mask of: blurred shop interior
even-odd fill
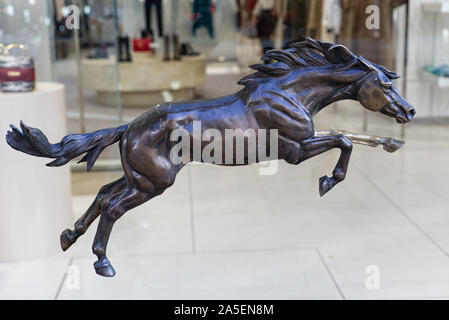
[[[284,47],[302,35],[346,45],[353,51],[369,60],[395,70],[404,77],[398,86],[412,103],[421,106],[417,117],[427,119],[447,117],[449,113],[446,85],[448,72],[446,61],[449,43],[448,18],[438,12],[438,1],[412,0],[358,1],[338,0],[142,0],[1,0],[0,43],[22,43],[36,64],[37,81],[56,81],[65,84],[69,132],[87,131],[132,120],[143,110],[161,102],[214,97],[231,93],[238,89],[235,81],[250,71],[248,66],[258,61],[264,49]],[[380,7],[380,29],[369,30],[365,25],[369,15],[365,10],[370,4]]]
[[[448,101],[439,78],[447,76],[446,60],[449,40],[448,21],[445,16],[421,6],[430,1],[389,0],[385,1],[311,0],[194,0],[145,0],[53,0],[49,1],[25,0],[2,0],[0,41],[5,44],[22,43],[35,60],[37,81],[58,81],[66,86],[68,116],[70,131],[88,130],[101,126],[97,121],[124,121],[132,119],[140,112],[139,108],[148,108],[162,101],[197,98],[206,98],[230,93],[237,88],[234,81],[248,70],[247,66],[258,61],[263,48],[282,47],[302,35],[346,45],[356,53],[405,75],[408,98],[415,104],[421,106],[418,118],[448,116]],[[378,4],[381,14],[380,29],[369,30],[364,25],[368,15],[364,10],[371,4]],[[79,8],[79,31],[72,22],[66,23],[75,12],[71,9],[73,4]],[[134,85],[129,74],[139,69],[140,64],[146,65],[148,73],[138,75]],[[179,75],[168,73],[176,66]],[[422,102],[433,100],[431,104]]]

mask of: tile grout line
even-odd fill
[[[64,273],[63,277],[60,284],[59,285],[57,291],[55,295],[54,300],[58,300],[64,284],[67,278],[67,269]],[[71,266],[75,258],[71,257],[67,266],[67,267]]]
[[[139,253],[132,254],[126,254],[114,255],[111,257],[118,258],[126,258],[149,257],[154,257],[184,255],[189,255],[193,254],[200,255],[205,255],[228,254],[244,254],[251,253],[274,252],[292,251],[303,250],[314,250],[315,247],[311,246],[296,246],[291,247],[267,248],[253,248],[233,250],[225,250],[203,251],[198,251],[194,253],[190,251],[188,252],[172,252],[156,253],[138,254]],[[78,259],[85,260],[90,258],[86,256],[79,256],[74,259]]]
[[[320,259],[333,283],[339,294],[342,300],[347,300],[343,292],[335,278],[329,266],[325,260],[321,252],[318,247],[313,247]]]
[[[193,188],[192,177],[191,168],[189,165],[187,169],[188,173],[188,179],[189,199],[190,215],[190,219],[191,227],[190,225],[191,230],[191,234],[192,254],[196,254],[196,247],[195,226],[194,208],[193,201]]]
[[[447,257],[449,257],[449,254],[442,248],[440,244],[435,240],[421,227],[392,199],[379,187],[364,173],[359,169],[355,167],[358,172],[381,194],[394,208],[398,210],[401,215],[405,217],[419,232],[429,241],[442,253]]]

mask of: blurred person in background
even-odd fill
[[[274,43],[272,37],[276,28],[277,18],[277,0],[258,0],[254,8],[253,12],[253,23],[256,27],[263,51],[264,52],[274,48]]]
[[[307,21],[307,12],[308,0],[283,0],[282,5],[285,29],[284,38],[284,47],[288,47],[288,44],[296,40],[302,36],[306,35]]]
[[[214,35],[213,15],[215,12],[215,0],[194,0],[193,5],[193,16],[194,22],[192,28],[192,33],[196,38],[196,32],[198,28],[205,27],[207,28],[210,38],[214,40],[215,34]]]

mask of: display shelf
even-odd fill
[[[119,93],[121,102],[124,107],[140,107],[145,108],[160,103],[162,99],[166,101],[194,99],[195,93],[195,88],[202,86],[206,81],[206,67],[207,61],[205,55],[191,56],[183,56],[181,60],[163,61],[163,57],[158,55],[154,56],[146,53],[133,53],[133,62],[118,63],[119,80],[116,75],[117,67],[116,57],[112,55],[107,59],[85,59],[81,61],[83,77],[83,87],[97,91],[96,98],[99,104],[113,105]],[[166,93],[170,94],[167,99],[161,97]]]
[[[437,76],[425,71],[423,71],[423,79],[427,82],[439,88],[449,88],[449,77],[441,77]]]
[[[436,2],[424,3],[422,5],[422,9],[424,12],[436,14],[441,13],[445,14],[449,14],[449,2],[447,1],[434,1]]]

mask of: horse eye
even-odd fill
[[[392,89],[392,85],[393,87],[392,83],[381,83],[384,88],[388,89]]]

